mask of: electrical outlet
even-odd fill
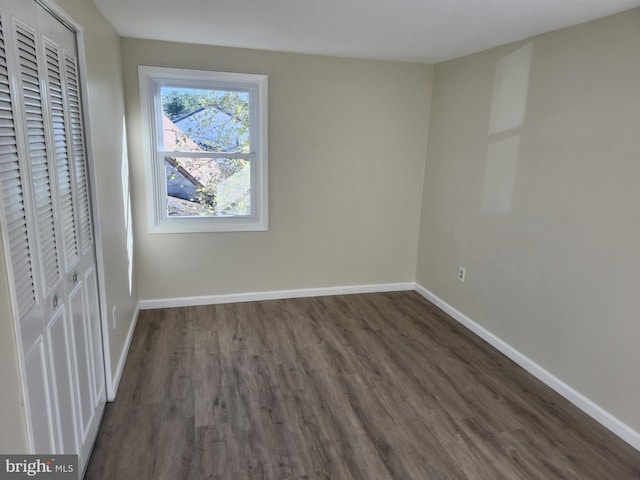
[[[112,311],[112,321],[113,329],[115,330],[117,327],[117,318],[116,311],[116,307],[114,304]]]
[[[458,280],[463,283],[464,283],[465,279],[466,271],[465,267],[459,266],[458,273]]]

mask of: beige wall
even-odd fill
[[[355,60],[129,39],[122,39],[122,47],[132,179],[139,292],[142,299],[168,298],[257,291],[414,281],[432,68],[417,64]],[[137,72],[137,65],[146,65],[269,74],[269,155],[270,227],[268,232],[178,234],[148,234],[143,150]]]
[[[125,339],[138,305],[134,268],[130,280],[129,265],[133,263],[133,253],[128,245],[131,228],[126,227],[130,218],[127,212],[129,193],[127,170],[126,144],[124,140],[124,100],[119,37],[90,0],[57,0],[58,4],[64,9],[83,27],[87,64],[88,95],[95,169],[97,178],[96,193],[101,216],[100,228],[103,245],[106,302],[110,327],[109,331],[111,366],[114,373],[125,344]],[[116,306],[117,328],[113,329],[112,312]]]
[[[640,346],[638,275],[640,268],[640,136],[637,131],[640,124],[640,10],[636,10],[537,37],[530,41],[502,47],[437,65],[435,71],[417,274],[418,282],[635,429],[640,431]],[[456,280],[458,264],[467,267],[465,284]]]

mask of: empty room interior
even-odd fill
[[[0,242],[0,455],[75,455],[74,479],[313,479],[640,480],[640,187],[640,0],[410,1],[182,0],[0,0]]]

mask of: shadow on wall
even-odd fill
[[[489,127],[482,204],[482,213],[507,213],[511,211],[515,183],[519,158],[521,131],[524,121],[527,102],[530,72],[534,42],[530,41],[522,47],[507,55],[497,62]]]

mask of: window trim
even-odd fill
[[[208,232],[268,231],[268,187],[267,98],[268,76],[264,75],[145,66],[140,65],[138,69],[141,109],[142,132],[144,140],[144,151],[148,224],[150,233],[185,233]],[[251,192],[252,216],[206,217],[168,217],[166,205],[166,184],[164,159],[160,154],[161,145],[158,129],[163,127],[157,123],[159,109],[161,109],[160,88],[165,85],[198,88],[250,89],[250,152],[245,156],[251,161]]]

